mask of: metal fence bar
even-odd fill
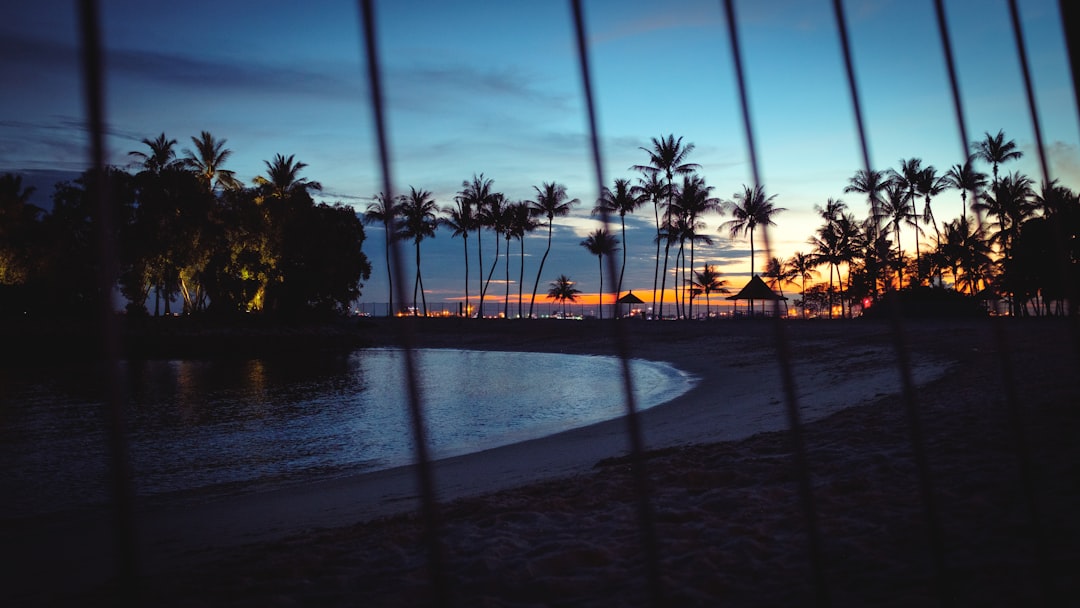
[[[927,459],[921,419],[916,401],[910,363],[910,351],[905,340],[898,300],[893,299],[889,308],[890,325],[897,358],[897,365],[901,378],[902,395],[916,469],[931,555],[933,572],[938,596],[941,603],[947,603],[951,595],[946,575],[943,535]],[[843,4],[843,0],[833,0],[834,14],[840,40],[846,75],[852,100],[864,169],[868,177],[873,171],[852,57],[852,53]],[[875,203],[874,216],[878,215]]]
[[[816,602],[819,607],[825,607],[831,604],[829,589],[824,570],[824,561],[817,509],[810,474],[805,438],[797,395],[790,347],[783,320],[780,315],[779,301],[774,299],[772,321],[784,395],[789,437],[792,448],[799,495],[807,534],[808,548]],[[724,0],[723,4],[737,85],[742,119],[752,172],[753,188],[763,187],[761,178],[751,117],[734,5],[734,0]],[[768,260],[771,250],[767,225],[762,224],[763,245]]]
[[[94,222],[94,235],[97,242],[98,272],[97,330],[102,351],[100,361],[105,392],[104,403],[112,505],[112,529],[116,580],[114,602],[119,606],[136,606],[139,602],[138,583],[139,573],[134,512],[134,498],[124,416],[124,403],[119,375],[120,342],[118,321],[111,308],[111,298],[117,261],[117,244],[114,239],[115,222],[108,178],[104,140],[105,121],[104,96],[104,68],[98,3],[94,0],[80,0],[78,7],[86,120],[90,146],[90,170],[87,189],[97,215]]]
[[[1001,378],[1007,406],[1009,422],[1013,435],[1025,504],[1032,531],[1032,539],[1035,550],[1040,588],[1044,601],[1051,597],[1053,584],[1049,576],[1047,551],[1032,476],[1030,451],[1020,413],[1020,407],[1013,366],[1007,355],[1010,351],[1002,319],[996,316],[992,321],[993,333],[1001,366]],[[969,137],[952,47],[943,0],[935,0],[935,14],[940,36],[961,144],[962,158],[970,159]],[[974,215],[981,229],[982,221],[978,213]],[[978,196],[978,192],[971,191],[973,198]]]
[[[422,399],[415,359],[413,325],[409,319],[398,325],[401,334],[411,428],[413,435],[416,475],[421,497],[421,514],[424,525],[424,536],[427,553],[432,604],[439,606],[452,606],[442,542],[441,526],[430,455],[428,450]],[[370,96],[384,195],[393,201],[393,182],[385,117],[377,40],[377,28],[372,0],[360,0],[360,12]],[[404,302],[405,296],[399,240],[394,239],[391,251],[398,300]],[[391,217],[388,230],[395,232],[396,219]]]
[[[656,534],[649,482],[645,462],[643,436],[634,396],[632,376],[629,363],[630,355],[623,323],[613,323],[612,326],[620,361],[626,410],[624,416],[631,449],[631,462],[637,509],[638,523],[644,554],[649,598],[652,606],[659,608],[665,604],[660,568],[659,547]],[[580,0],[571,0],[571,10],[575,28],[577,51],[581,69],[582,83],[586,106],[592,156],[598,188],[598,197],[602,194],[605,184],[592,86],[586,40],[584,19]],[[615,261],[609,254],[605,270],[612,285],[615,281]],[[609,215],[606,208],[602,208],[602,219],[605,232],[609,227]]]

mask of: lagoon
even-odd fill
[[[365,349],[346,354],[324,354],[262,359],[226,359],[128,361],[121,364],[135,490],[142,500],[168,500],[180,494],[206,497],[261,490],[398,466],[412,461],[412,444],[403,379],[404,352],[392,349]],[[432,349],[415,351],[431,451],[435,458],[473,452],[544,436],[620,416],[625,412],[621,366],[617,357]],[[7,498],[0,508],[0,517],[9,518],[89,506],[106,501],[106,439],[99,374],[89,369],[32,367],[0,370],[0,492]],[[636,404],[643,410],[677,397],[693,386],[695,379],[667,364],[632,360]]]

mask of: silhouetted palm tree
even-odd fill
[[[706,316],[708,317],[711,313],[710,293],[729,293],[726,280],[721,278],[721,274],[713,265],[705,265],[702,271],[694,271],[695,279],[692,285],[694,290],[706,296],[707,309]]]
[[[191,139],[195,147],[194,151],[186,148],[183,152],[185,157],[182,161],[184,165],[195,171],[209,188],[221,187],[227,190],[240,189],[242,185],[233,172],[222,168],[227,159],[231,156],[232,151],[224,147],[227,140],[223,139],[217,140],[208,131],[202,131],[199,138],[193,137]]]
[[[626,261],[627,252],[625,234],[625,215],[635,211],[647,201],[646,195],[639,189],[632,186],[629,179],[619,178],[614,181],[614,191],[604,187],[596,206],[593,210],[593,214],[618,214],[620,220],[622,241],[625,245],[622,249],[622,259],[616,293],[621,293]]]
[[[151,152],[134,151],[128,152],[129,156],[141,159],[143,168],[152,173],[156,174],[177,163],[175,150],[176,140],[167,138],[163,132],[153,140],[144,138],[140,141],[149,148]]]
[[[482,244],[481,232],[484,226],[479,216],[489,205],[497,193],[493,189],[493,180],[486,178],[482,172],[479,176],[474,174],[471,180],[462,181],[462,189],[458,194],[456,198],[465,202],[471,207],[475,220],[473,226],[477,233],[478,262],[479,266],[479,282],[478,286],[481,296],[477,314],[477,318],[483,318],[483,304],[484,286]]]
[[[945,173],[944,182],[946,186],[960,191],[962,200],[962,212],[959,217],[964,217],[968,211],[967,192],[972,192],[976,198],[986,185],[986,175],[973,169],[970,157],[963,165],[958,164],[954,165]]]
[[[917,158],[900,159],[901,171],[890,170],[890,180],[904,190],[904,201],[907,207],[903,210],[908,222],[916,227],[915,246],[916,271],[917,282],[921,283],[922,277],[918,271],[921,267],[919,262],[920,256],[920,250],[918,228],[916,198],[920,176],[922,170],[921,159]]]
[[[954,289],[961,292],[966,286],[966,293],[977,294],[985,283],[992,263],[991,250],[983,230],[964,216],[943,225],[943,240],[938,250],[944,262],[951,270],[954,280]]]
[[[321,191],[322,187],[320,183],[299,177],[299,172],[308,164],[294,160],[294,154],[286,158],[281,154],[277,154],[272,161],[264,161],[267,167],[267,176],[256,176],[253,181],[255,185],[264,190],[267,195],[283,200],[287,199],[298,193],[310,193],[310,191]]]
[[[619,249],[618,245],[619,239],[610,234],[605,228],[599,228],[588,235],[588,237],[580,243],[584,247],[592,254],[597,256],[599,261],[600,279],[600,283],[599,292],[600,296],[599,311],[599,318],[603,319],[603,256],[612,254]]]
[[[568,215],[572,207],[580,202],[577,198],[569,199],[565,186],[554,182],[544,182],[541,187],[533,186],[537,193],[536,201],[527,201],[534,217],[543,217],[547,221],[540,224],[548,226],[548,233],[547,246],[540,262],[529,308],[529,317],[532,317],[539,280],[542,275],[544,265],[550,252],[552,239],[554,218]]]
[[[523,317],[523,286],[524,264],[524,239],[527,234],[532,232],[539,226],[539,222],[533,217],[528,203],[524,201],[518,201],[510,206],[508,210],[509,221],[507,234],[519,240],[520,246],[520,259],[518,283],[519,287],[518,310],[518,318]],[[509,244],[506,252],[509,259]]]
[[[636,188],[644,196],[653,203],[656,232],[654,241],[656,245],[652,308],[654,312],[657,308],[657,288],[659,280],[659,267],[661,240],[661,229],[662,225],[660,213],[661,206],[665,206],[669,198],[670,187],[661,175],[655,172],[647,172],[639,179]]]
[[[785,282],[791,282],[793,277],[789,274],[789,269],[785,259],[774,256],[767,261],[765,271],[761,275],[770,280],[766,283],[772,288],[778,291],[780,296],[784,297],[782,286]],[[778,300],[783,303],[786,311],[786,300]]]
[[[1009,247],[1019,232],[1020,225],[1036,211],[1036,204],[1034,200],[1033,182],[1024,175],[1012,173],[999,180],[992,186],[991,191],[982,193],[981,200],[973,204],[973,209],[991,214],[997,219],[998,229],[993,238],[998,242],[1003,258],[1009,258]]]
[[[685,162],[687,157],[695,148],[693,143],[682,144],[682,136],[677,139],[670,133],[667,137],[651,138],[651,148],[639,147],[649,155],[649,163],[645,165],[634,165],[632,169],[648,175],[661,176],[665,178],[667,186],[666,192],[668,205],[673,199],[675,194],[673,181],[675,175],[687,175],[701,168],[698,164]],[[661,229],[661,223],[658,218],[657,225],[657,236],[659,240]],[[657,251],[656,268],[659,273],[659,247]],[[655,306],[655,273],[654,275],[654,310]],[[660,308],[662,308],[662,288]],[[666,258],[664,271],[666,275]]]
[[[426,297],[423,292],[421,269],[421,257],[420,242],[426,238],[434,238],[437,221],[436,213],[437,207],[435,200],[431,198],[431,192],[410,187],[410,194],[399,196],[398,213],[402,219],[399,229],[399,238],[412,240],[415,246],[416,266],[416,276],[414,282],[413,312],[416,316],[416,293],[419,288],[423,305],[424,316],[427,316]]]
[[[775,207],[773,202],[777,195],[766,196],[763,186],[758,185],[753,188],[743,185],[743,191],[735,194],[733,200],[725,203],[726,210],[731,212],[733,219],[723,222],[720,226],[720,230],[727,230],[733,239],[741,234],[749,234],[751,251],[751,275],[755,276],[754,261],[754,231],[757,226],[767,226],[776,225],[771,218],[776,214],[787,209]]]
[[[884,219],[886,232],[891,226],[896,238],[896,260],[902,262],[897,265],[898,281],[898,288],[903,288],[903,252],[900,240],[900,225],[906,222],[910,222],[910,213],[908,207],[906,189],[899,183],[890,183],[884,191],[884,197],[879,205],[879,211],[880,215],[874,218],[878,225]]]
[[[480,304],[481,310],[492,277],[498,263],[500,242],[506,229],[506,199],[502,193],[493,193],[488,202],[478,213],[478,218],[480,225],[493,231],[495,239],[495,256],[484,284],[480,296]],[[507,236],[507,245],[510,240]]]
[[[473,208],[468,200],[457,196],[453,207],[447,206],[442,209],[443,216],[440,220],[441,224],[449,228],[452,232],[452,238],[460,236],[463,240],[463,244],[465,268],[465,276],[464,289],[465,297],[464,306],[466,315],[470,314],[469,292],[468,288],[469,278],[469,268],[468,235],[475,228],[477,221]]]
[[[865,195],[870,211],[871,217],[876,219],[884,216],[879,208],[883,201],[883,195],[890,182],[886,172],[874,170],[869,171],[860,169],[849,179],[849,183],[844,189],[844,193],[859,193]],[[873,226],[876,231],[878,226]]]
[[[555,281],[551,283],[548,292],[548,296],[552,298],[557,302],[562,302],[562,311],[564,318],[566,313],[566,301],[574,302],[581,291],[574,287],[574,282],[569,279],[566,275],[560,275]]]
[[[363,217],[363,222],[368,225],[377,223],[383,226],[384,232],[384,251],[389,289],[388,316],[394,316],[393,297],[393,275],[391,267],[391,244],[394,237],[393,221],[397,214],[397,205],[382,192],[373,197],[373,202],[368,205]]]
[[[929,224],[933,227],[935,234],[935,246],[940,245],[940,233],[931,206],[931,199],[944,191],[947,186],[947,182],[944,176],[938,176],[935,168],[931,165],[922,169],[918,174],[916,184],[918,193],[922,195],[925,203],[922,215],[923,224]]]
[[[707,213],[712,212],[723,214],[722,203],[720,199],[710,196],[714,187],[706,185],[704,178],[694,175],[686,175],[669,211],[682,219],[679,223],[680,255],[685,241],[690,241],[690,257],[689,264],[691,271],[694,265],[695,249],[696,242],[702,242],[707,245],[711,245],[712,241],[708,236],[699,232],[707,226],[700,218]],[[686,272],[684,267],[683,272],[683,289],[686,287]],[[692,298],[687,316],[692,318]]]
[[[800,280],[800,295],[803,319],[806,319],[805,292],[805,282],[814,275],[818,274],[815,268],[817,264],[814,256],[797,251],[793,253],[787,262],[787,267],[786,274],[791,278]]]
[[[993,185],[999,182],[998,168],[1001,163],[1021,158],[1023,153],[1018,149],[1014,140],[1005,140],[1004,130],[999,130],[997,134],[992,136],[987,131],[982,140],[975,141],[972,145],[975,150],[973,157],[992,164]]]

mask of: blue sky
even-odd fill
[[[141,140],[164,132],[185,148],[202,129],[226,139],[234,154],[228,165],[247,184],[265,169],[263,161],[281,152],[309,163],[304,175],[325,185],[320,200],[364,208],[379,187],[356,4],[325,0],[300,9],[293,2],[166,2],[103,1],[108,77],[106,84],[110,163],[124,165]],[[377,11],[388,102],[395,190],[429,189],[441,205],[449,205],[462,181],[481,171],[512,200],[533,198],[533,186],[556,180],[584,202],[571,217],[559,220],[540,287],[566,273],[587,293],[598,289],[597,261],[578,244],[597,222],[588,215],[598,192],[586,138],[586,123],[569,9],[563,2],[405,2],[379,2]],[[718,197],[729,198],[751,179],[720,1],[585,1],[606,179],[637,176],[628,167],[645,162],[649,138],[672,133],[697,146],[691,156]],[[777,255],[810,248],[804,243],[818,224],[812,207],[831,197],[843,198],[860,217],[866,203],[841,191],[861,163],[830,1],[826,0],[767,0],[736,3],[763,181],[784,211],[770,235]],[[931,0],[848,0],[846,6],[875,169],[897,167],[901,158],[917,157],[943,171],[960,160],[960,149]],[[15,1],[0,26],[0,74],[8,93],[0,97],[0,171],[23,173],[45,198],[57,176],[69,176],[87,166],[75,15],[66,4]],[[1039,176],[1033,137],[1005,0],[953,0],[946,3],[971,137],[1003,129],[1026,155],[1007,168]],[[1074,188],[1080,186],[1080,135],[1056,0],[1021,0],[1020,7],[1053,176]],[[462,296],[462,243],[444,231],[422,245],[428,302]],[[626,287],[645,292],[653,282],[652,209],[628,218]],[[733,284],[742,284],[749,272],[748,243],[716,231],[724,217],[706,218],[716,244],[698,249],[697,262],[715,263]],[[376,270],[364,290],[364,301],[386,301],[379,230],[370,229],[366,250]],[[539,232],[526,239],[526,292],[530,291],[547,233]],[[953,219],[960,210],[956,191],[934,199],[940,220]],[[488,265],[495,240],[484,242]]]

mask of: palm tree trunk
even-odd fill
[[[428,311],[426,303],[426,295],[424,292],[422,280],[420,257],[420,243],[417,239],[416,246],[417,268],[417,277],[420,288],[420,294],[422,302],[424,315],[426,318],[428,315]]]
[[[482,254],[482,231],[479,226],[477,230],[478,256],[478,268],[480,272],[478,278],[479,298],[477,318],[482,319],[484,315],[484,292],[483,275],[482,271],[483,267]]]
[[[756,276],[755,272],[754,257],[754,245],[753,230],[751,227],[750,234],[751,258],[751,277]],[[752,317],[754,310],[754,300],[751,298],[748,303],[749,316]]]
[[[504,318],[509,319],[508,309],[509,301],[509,274],[510,254],[509,250],[510,246],[510,238],[508,237],[506,241],[507,243],[507,247],[505,263],[505,283],[504,306]]]
[[[394,312],[393,308],[393,286],[391,264],[390,229],[388,224],[383,224],[386,226],[385,251],[386,267],[387,271],[389,294],[387,316],[393,316]]]
[[[599,319],[602,320],[603,318],[603,273],[604,275],[603,268],[602,255],[598,255],[600,280],[599,297],[598,311]]]
[[[654,318],[656,318],[657,308],[657,287],[659,271],[660,255],[660,244],[661,236],[657,202],[654,198],[654,213],[656,221],[656,231],[657,229],[656,243],[657,247],[655,257],[654,279],[653,290],[652,310]],[[660,306],[662,309],[662,297],[661,295]]]
[[[805,274],[801,279],[800,293],[800,297],[802,302],[802,317],[805,321],[806,317],[806,313],[805,290]]]
[[[622,260],[616,293],[616,303],[615,316],[618,318],[622,316],[621,308],[617,302],[622,289],[627,254],[626,250],[627,246],[625,234],[625,214],[620,214],[622,244],[623,242],[622,253]]]
[[[547,246],[539,266],[530,303],[529,313],[529,317],[532,317],[538,285],[542,274],[543,268],[551,248],[552,230],[552,218],[549,218],[549,232]]]
[[[523,317],[523,286],[524,264],[524,235],[522,235],[520,241],[520,253],[519,288],[518,308],[519,318]]]
[[[692,238],[691,242],[690,253],[690,261],[689,266],[692,272],[694,261],[695,242]],[[691,297],[689,301],[689,306],[688,317],[693,319],[693,297]],[[691,280],[692,282],[692,275]]]
[[[484,284],[484,290],[482,293],[482,297],[485,296],[495,269],[497,268],[497,264],[499,255],[499,247],[500,241],[499,234],[500,233],[496,232],[496,245],[495,258],[493,261],[486,280]]]
[[[659,311],[658,319],[663,320],[663,313],[664,297],[666,289],[666,283],[667,265],[669,257],[670,242],[668,239],[664,248],[664,260],[661,277]]]
[[[464,255],[465,263],[465,311],[466,317],[470,316],[469,309],[469,293],[468,289],[469,275],[469,270],[467,240],[467,232],[463,232]]]

